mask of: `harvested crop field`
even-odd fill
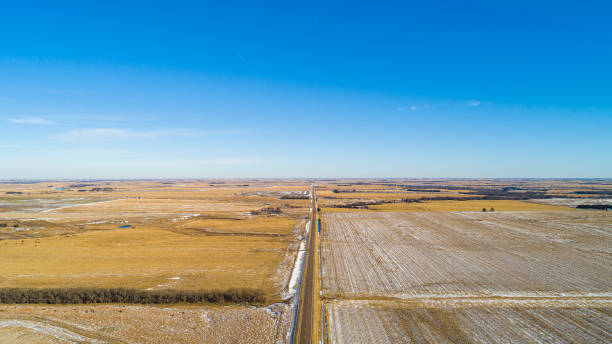
[[[131,305],[68,305],[64,306],[8,305],[0,305],[0,342],[55,343],[214,343],[274,343],[286,337],[289,317],[288,306],[280,304],[267,307],[219,306],[181,306],[159,307]]]
[[[428,211],[442,211],[446,212],[453,211],[482,211],[483,208],[488,211],[492,209],[496,211],[569,211],[574,210],[564,206],[548,205],[525,201],[509,200],[468,200],[464,201],[450,200],[443,200],[439,201],[424,201],[416,203],[407,203],[403,202],[397,203],[390,203],[378,205],[374,205],[370,207],[371,210],[384,211],[415,211],[419,212]]]
[[[449,213],[355,212],[351,213],[331,213],[325,215],[326,228],[321,247],[324,295],[330,296],[370,297],[377,296],[401,298],[442,295],[507,295],[573,293],[609,294],[612,290],[612,260],[609,244],[612,239],[612,218],[606,214],[577,212],[539,212]]]
[[[326,336],[331,343],[516,343],[603,343],[612,341],[612,258],[609,244],[612,238],[612,218],[604,212],[582,211],[556,212],[364,212],[326,213],[323,218],[321,261]]]
[[[522,301],[508,304],[504,303],[485,304],[472,303],[445,305],[415,303],[411,304],[403,304],[395,302],[348,301],[331,302],[326,304],[330,321],[329,338],[331,343],[594,343],[604,343],[612,341],[612,301],[597,303],[588,300],[584,302],[554,302]]]

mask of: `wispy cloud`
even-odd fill
[[[42,118],[34,117],[29,117],[27,118],[9,118],[8,121],[12,123],[21,124],[28,124],[43,125],[47,125],[52,124],[54,123],[50,121]]]
[[[169,136],[227,136],[240,135],[246,133],[246,131],[238,130],[212,130],[206,131],[202,130],[180,129],[151,130],[145,131],[131,130],[116,128],[88,128],[84,129],[76,129],[54,135],[50,138],[68,141],[97,141],[127,139],[151,139]]]
[[[261,158],[232,157],[231,157],[225,158],[219,158],[199,160],[194,160],[174,161],[173,163],[177,165],[247,165],[259,163],[263,161]]]
[[[405,106],[400,106],[395,109],[400,112],[409,111],[415,111],[428,110],[434,107],[437,109],[444,108],[454,108],[458,109],[466,106],[471,107],[478,107],[482,105],[489,104],[489,102],[485,102],[478,100],[465,100],[461,101],[436,102],[432,103],[430,102],[422,104],[416,104]]]
[[[21,148],[21,146],[12,144],[0,144],[0,149],[16,149]]]
[[[411,111],[417,111],[425,109],[430,109],[432,105],[428,104],[423,104],[425,105],[420,105],[402,106],[397,108],[397,111],[403,112],[404,111],[410,110]]]
[[[114,128],[92,128],[88,129],[77,129],[55,135],[53,138],[70,141],[75,140],[102,140],[117,139],[140,138],[155,138],[167,134],[167,131],[136,131]]]
[[[87,93],[87,91],[82,89],[44,89],[39,91],[42,93],[53,94],[71,94],[69,95],[78,94],[83,94]]]

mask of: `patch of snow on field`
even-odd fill
[[[534,199],[530,200],[531,202],[550,205],[561,206],[575,207],[580,204],[595,205],[612,205],[612,198],[598,198],[594,199],[586,198],[552,198],[548,199]]]
[[[76,204],[63,206],[55,208],[47,209],[40,212],[41,213],[45,213],[57,210],[65,209],[74,207],[83,206],[87,206],[95,204],[99,204],[113,202],[121,200],[122,199],[114,199],[116,200],[99,201],[95,202],[87,203]]]
[[[109,222],[107,221],[96,221],[92,222],[87,222],[86,224],[90,225],[95,224],[103,224]]]
[[[161,288],[174,286],[177,282],[167,282],[169,283],[165,283],[159,284],[154,287],[151,287],[144,289],[148,291],[153,290],[157,288]],[[181,279],[181,277],[176,276],[174,277],[169,277],[167,278],[168,280],[177,281]]]
[[[11,319],[9,320],[0,320],[0,328],[25,328],[41,334],[48,335],[64,341],[72,341],[76,343],[80,343],[84,342],[91,343],[102,343],[102,342],[91,338],[85,337],[60,327],[47,324],[40,322]]]
[[[199,214],[190,214],[182,216],[181,216],[177,218],[173,218],[172,221],[175,222],[180,221],[178,220],[183,220],[187,219],[191,217],[195,217],[201,215]]]

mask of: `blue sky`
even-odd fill
[[[4,2],[0,9],[0,179],[31,178],[354,177],[612,177],[612,15],[610,2],[427,2],[324,2],[208,3],[86,2]]]

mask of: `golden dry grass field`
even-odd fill
[[[0,184],[0,288],[65,288],[80,287],[103,288],[131,288],[154,291],[168,289],[182,290],[248,288],[263,290],[269,295],[271,303],[278,302],[286,292],[309,209],[308,182],[292,180],[238,180],[182,181],[136,181],[62,182],[23,184]],[[292,322],[290,304],[280,303],[260,306],[174,305],[164,307],[140,305],[0,305],[0,342],[57,343],[230,343],[264,343],[285,341]]]
[[[0,213],[0,245],[0,287],[123,287],[145,289],[209,289],[239,287],[260,288],[272,295],[278,295],[286,280],[294,255],[290,247],[295,244],[308,209],[308,200],[280,200],[282,195],[300,194],[308,189],[305,183],[288,182],[285,188],[283,182],[227,181],[213,183],[180,181],[172,182],[116,182],[83,186],[84,183],[61,184],[52,188],[54,193],[48,194],[48,186],[36,184],[11,188],[22,191],[11,204],[9,195],[3,200],[4,212]],[[90,191],[94,188],[109,188],[113,191]],[[269,208],[273,213],[257,212]]]
[[[121,287],[145,289],[170,288],[181,289],[225,289],[237,286],[245,286],[264,289],[270,292],[275,292],[275,274],[287,251],[289,238],[213,235],[183,234],[169,231],[138,226],[134,229],[112,229],[93,231],[66,236],[14,241],[4,240],[0,248],[0,287]]]

